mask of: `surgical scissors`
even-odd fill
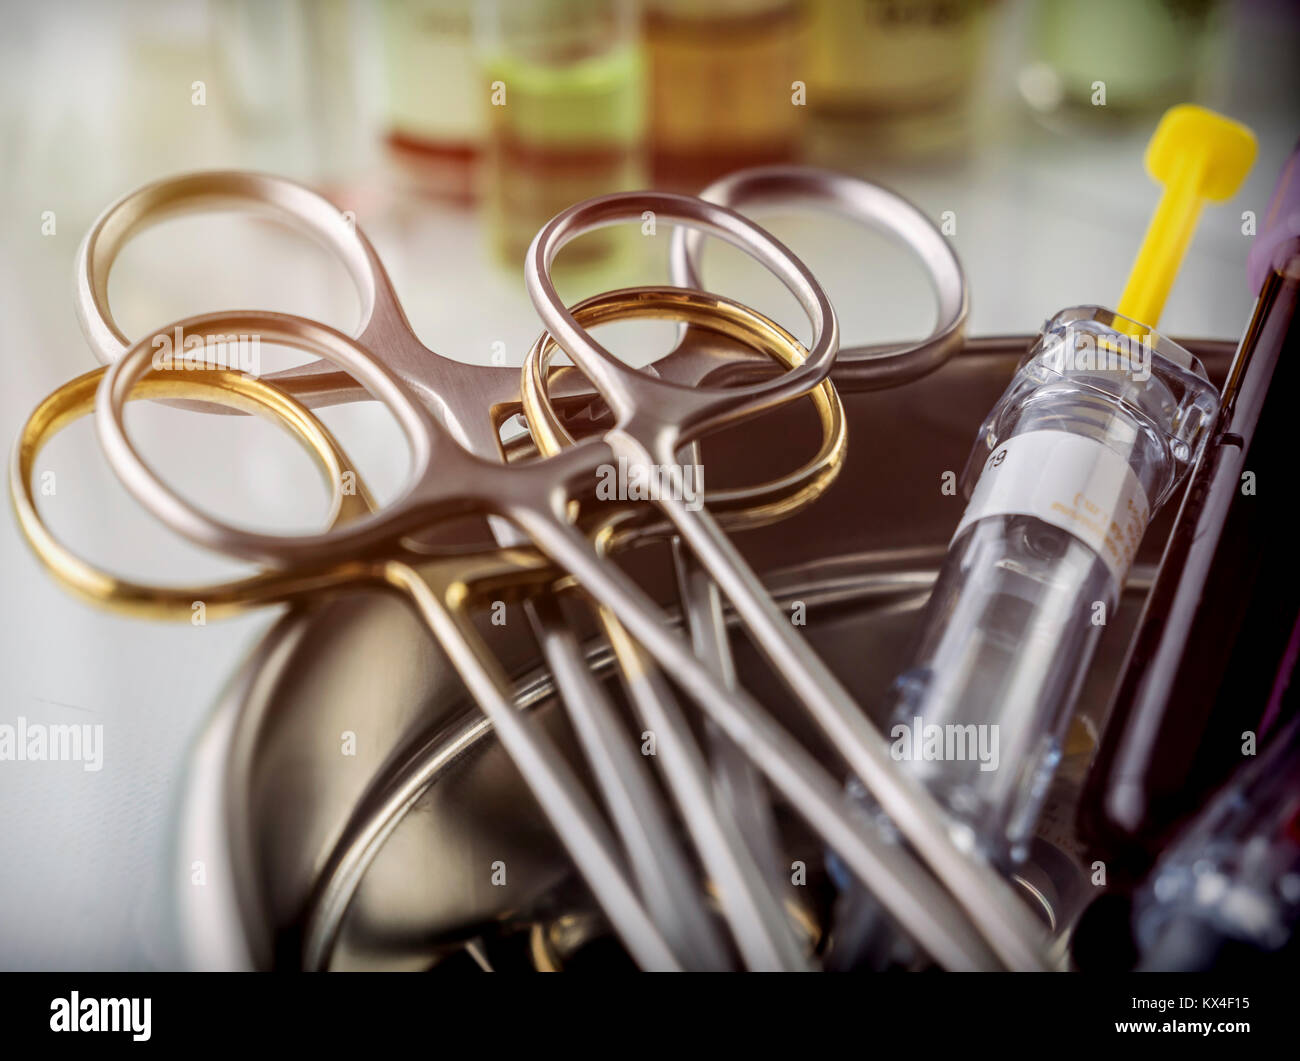
[[[119,357],[128,343],[109,310],[107,291],[109,272],[122,246],[134,234],[169,216],[197,209],[234,207],[271,214],[289,222],[336,251],[355,283],[363,307],[357,341],[383,351],[388,362],[401,368],[461,443],[480,456],[499,456],[501,410],[519,395],[517,370],[470,366],[444,358],[425,348],[413,334],[379,259],[363,233],[328,202],[295,183],[260,174],[221,172],[168,178],[131,192],[106,210],[84,239],[78,255],[78,316],[95,353],[107,363]],[[701,907],[682,891],[683,871],[653,788],[643,783],[643,765],[626,758],[613,738],[611,711],[601,691],[586,678],[579,654],[563,629],[532,601],[524,603],[543,652],[562,682],[564,704],[572,711],[594,765],[621,761],[622,769],[596,769],[602,790],[613,809],[644,890],[659,905],[659,920],[682,923],[674,938],[679,947],[708,950],[705,964],[719,964],[720,953]],[[324,361],[267,377],[312,407],[368,397],[349,377]],[[509,527],[493,522],[493,532],[507,544],[518,544]],[[678,911],[694,912],[683,922]]]
[[[406,587],[410,574],[387,563],[369,571],[365,563],[343,565],[337,570],[300,579],[279,571],[217,586],[177,589],[144,586],[116,579],[91,567],[57,543],[39,520],[29,483],[36,454],[52,434],[88,408],[95,386],[104,373],[102,369],[70,383],[40,405],[30,419],[16,447],[11,487],[20,523],[45,563],[77,594],[119,609],[161,617],[188,616],[193,600],[202,599],[218,614],[272,600],[291,600],[325,587],[368,577]],[[232,394],[219,396],[220,404],[248,411],[270,411],[319,453],[334,491],[336,522],[346,515],[354,518],[373,507],[363,483],[358,483],[360,498],[339,493],[338,484],[348,463],[330,437],[300,405],[268,384],[227,372],[161,372],[145,378],[136,388],[136,396],[159,397],[213,393],[213,380],[224,382]],[[502,551],[495,563],[491,554],[458,555],[436,560],[417,555],[421,579],[441,589],[439,596],[449,614],[460,616],[455,602],[484,595],[477,585],[486,584],[499,594],[513,580],[522,584],[517,590],[537,589],[546,569],[536,556],[518,549]],[[756,314],[724,301],[674,289],[615,293],[580,311],[585,318],[612,305],[615,316],[653,315],[667,308],[686,309],[710,327],[729,326],[732,335],[753,332],[756,341],[777,356],[798,345]],[[822,383],[815,394],[828,439],[806,467],[768,488],[732,492],[718,498],[724,511],[745,497],[754,499],[746,518],[752,522],[815,496],[838,465],[844,447],[842,411],[831,387]],[[602,514],[611,526],[600,534],[606,540],[626,539],[627,509]],[[725,880],[729,864],[724,843],[705,861]],[[458,637],[484,658],[462,621]],[[704,829],[710,841],[717,839],[722,826],[706,821]],[[783,501],[777,493],[794,492],[794,501]]]
[[[727,689],[668,633],[642,593],[595,559],[586,540],[561,518],[556,506],[585,466],[589,484],[591,459],[610,456],[607,447],[582,444],[539,465],[462,464],[464,453],[447,445],[452,441],[388,366],[408,355],[405,373],[424,394],[436,394],[439,386],[429,378],[430,353],[411,339],[389,359],[389,346],[403,341],[389,334],[382,365],[367,350],[336,332],[305,322],[274,314],[246,314],[241,318],[195,318],[181,326],[208,335],[218,326],[251,329],[266,339],[306,346],[309,352],[328,355],[392,409],[412,448],[415,472],[410,490],[382,515],[328,534],[297,539],[247,532],[215,521],[173,494],[138,459],[118,421],[124,386],[146,365],[148,346],[139,345],[108,371],[96,417],[106,454],[133,493],[169,526],[200,544],[281,566],[322,561],[326,558],[376,549],[443,516],[495,511],[520,525],[542,550],[574,574],[589,593],[615,613],[634,636],[690,686],[691,695],[707,709],[726,707]],[[800,394],[827,374],[838,336],[832,309],[808,271],[765,232],[731,212],[685,197],[650,192],[596,200],[608,224],[653,208],[664,220],[702,225],[742,247],[772,269],[800,301],[814,326],[814,339],[804,364],[784,375],[724,391],[693,391],[699,402],[682,428],[701,433]],[[856,863],[880,887],[881,862],[856,833],[847,843],[857,851]],[[891,906],[915,904],[920,881],[896,889]],[[758,707],[738,692],[735,697],[752,715]],[[422,364],[413,367],[408,356],[418,347]],[[974,958],[968,946],[958,961],[968,965]],[[534,487],[513,473],[536,475]],[[447,403],[431,398],[431,406],[445,411]],[[436,448],[440,474],[431,472]]]
[[[718,891],[722,913],[733,923],[736,942],[749,967],[802,967],[807,963],[797,940],[784,931],[785,917],[772,907],[774,900],[725,815],[717,813],[707,792],[706,769],[674,698],[656,687],[647,694],[642,686],[651,680],[650,663],[638,653],[623,674],[639,716],[658,737],[659,757],[703,863]],[[403,811],[418,795],[432,763],[417,753],[383,790],[391,794],[377,801],[379,806],[349,823],[333,852],[307,919],[304,946],[308,968],[325,968],[340,922],[364,873]],[[798,470],[754,487],[706,490],[705,500],[728,527],[761,525],[786,516],[817,499],[837,473],[845,451],[846,437],[842,408],[834,389],[825,381],[811,392],[822,425],[823,441],[816,455]],[[723,312],[729,303],[684,290],[651,288],[598,295],[574,307],[575,315],[587,325],[661,314],[666,306],[676,306],[683,315],[693,304],[709,312],[697,314],[690,325],[698,337],[742,339],[783,362],[799,349],[797,341],[768,321],[766,337],[753,320]],[[628,524],[635,510],[600,507],[596,524],[586,527],[604,553],[633,540],[639,543],[668,529]],[[591,679],[583,659],[583,679]]]
[[[962,345],[969,308],[962,268],[947,239],[922,211],[893,191],[849,176],[800,166],[766,166],[739,171],[722,178],[701,192],[699,197],[737,209],[778,205],[819,208],[890,235],[922,260],[937,301],[936,322],[930,334],[916,343],[841,349],[832,373],[842,390],[871,390],[901,385],[928,374],[946,362]],[[674,539],[673,554],[683,611],[695,650],[730,686],[734,681],[734,667],[722,617],[722,605],[718,585],[704,572],[694,554]],[[720,795],[727,799],[750,844],[765,863],[776,863],[775,828],[761,787],[750,764],[710,724],[708,731]],[[683,226],[673,230],[669,267],[674,284],[699,289],[703,233]],[[698,442],[685,450],[685,463],[699,464]],[[738,359],[727,375],[743,375],[750,367]],[[692,348],[685,328],[676,355]],[[557,418],[555,444],[567,437]],[[664,360],[670,368],[675,355]]]
[[[490,428],[492,446],[497,445],[496,428],[457,416],[444,394],[470,395],[478,409],[495,409],[518,391],[516,379],[506,385],[503,371],[492,372],[439,358],[414,339],[370,244],[327,203],[295,185],[252,174],[207,174],[151,186],[129,196],[106,214],[88,237],[79,260],[79,313],[97,354],[118,355],[126,341],[107,314],[107,267],[128,235],[161,215],[193,205],[253,201],[296,220],[341,252],[363,298],[362,346],[380,350],[395,374],[362,379],[393,409],[412,443],[418,478],[427,471],[430,451],[419,404],[400,401],[402,384],[413,387],[423,403],[439,411],[458,441],[467,442],[469,431],[480,431],[470,449],[484,454]],[[697,402],[677,426],[683,439],[794,396],[828,371],[837,340],[833,312],[802,265],[791,272],[784,248],[729,210],[710,213],[688,197],[642,194],[594,201],[583,222],[603,211],[589,227],[637,217],[648,207],[667,220],[701,224],[737,244],[775,271],[797,296],[814,323],[814,342],[802,370],[735,389],[697,391]],[[108,454],[132,491],[171,526],[195,540],[283,566],[304,561],[324,545],[319,541],[288,542],[275,536],[251,535],[214,523],[173,496],[141,465],[113,421],[112,403],[102,403],[97,414]],[[894,797],[881,800],[894,815],[903,810],[903,831],[926,834],[916,847],[951,873],[944,878],[976,884],[970,892],[958,891],[979,922],[981,899],[994,898],[981,918],[985,930],[1014,965],[1033,965],[1013,913],[1007,910],[996,877],[992,882],[953,848],[929,805],[922,802],[918,826],[910,822],[912,802],[925,797],[885,780]],[[661,627],[652,625],[629,587],[610,583],[610,573],[590,564],[589,548],[555,514],[534,503],[509,513],[569,571],[575,561],[584,568],[578,578],[589,592],[597,585],[638,640],[679,672],[702,677],[689,663],[681,670],[680,648]],[[339,347],[332,336],[317,352],[332,354],[348,372],[321,362],[274,377],[309,405],[349,400],[359,395],[348,356],[356,347]],[[414,514],[427,498],[408,495],[381,519],[338,531],[331,548],[353,550],[377,547],[387,534],[419,528],[426,520]],[[617,401],[629,394],[625,386],[617,397],[608,390],[615,378],[607,365],[575,357],[605,399]],[[853,737],[855,724],[840,711],[838,721],[850,727],[848,747],[856,753],[855,769],[863,772],[863,745],[876,735]],[[696,696],[722,698],[726,682],[694,682]],[[562,321],[558,335],[571,356],[575,340]],[[806,667],[797,691],[803,700],[809,697]],[[479,492],[472,504],[462,498],[464,512],[486,501]],[[565,468],[582,466],[579,457],[568,454]],[[462,481],[444,493],[456,493],[471,485]],[[641,382],[660,386],[668,382],[641,376]]]
[[[733,172],[700,191],[700,198],[738,209],[776,205],[808,207],[831,211],[855,223],[887,233],[921,259],[937,300],[936,322],[930,334],[918,342],[888,347],[841,348],[833,372],[837,385],[844,391],[885,388],[916,380],[944,364],[962,346],[968,312],[965,278],[959,261],[945,237],[918,208],[898,194],[873,183],[821,169],[789,165],[756,167]],[[696,653],[730,684],[734,683],[735,667],[723,620],[720,590],[688,548],[675,539],[673,552],[683,609]],[[752,846],[770,861],[775,858],[775,826],[751,765],[724,739],[709,731],[720,789],[729,799]],[[670,249],[670,276],[675,285],[702,288],[700,260],[704,244],[699,233],[683,228],[674,229]],[[691,447],[690,458],[699,462],[698,443]]]
[[[442,357],[422,345],[411,330],[379,257],[357,224],[311,190],[278,177],[244,172],[209,172],[163,179],[128,193],[103,212],[82,241],[77,260],[77,314],[94,353],[105,364],[116,361],[130,344],[115,320],[108,299],[108,280],[115,260],[128,239],[160,221],[182,213],[232,208],[269,215],[286,222],[333,250],[345,266],[358,292],[362,313],[355,337],[406,377],[462,444],[479,456],[499,455],[501,410],[519,398],[518,369],[469,365]],[[697,903],[681,891],[682,867],[672,859],[675,846],[666,834],[654,789],[642,783],[642,765],[623,759],[623,769],[597,771],[649,896],[665,898],[658,912],[662,919],[675,919],[679,907],[695,912],[675,935],[681,946],[708,948],[710,963],[717,964],[718,952]],[[564,704],[584,716],[580,728],[595,763],[619,757],[608,722],[612,712],[601,691],[586,678],[582,662],[566,632],[532,600],[524,605],[545,657],[560,678]],[[266,377],[311,408],[369,398],[353,379],[324,360]],[[698,356],[694,348],[681,348],[658,363],[659,370],[689,384],[729,360]],[[519,543],[509,526],[492,520],[492,532],[505,544]],[[782,932],[772,921],[769,936]],[[226,412],[223,405],[207,411]]]
[[[497,726],[502,740],[517,755],[521,737],[502,720],[509,715],[518,727],[520,717],[498,696],[501,678],[484,665],[482,649],[452,613],[452,609],[427,584],[427,567],[417,575],[407,562],[428,565],[428,558],[418,556],[394,561],[388,548],[372,557],[340,556],[338,565],[332,568],[329,561],[289,576],[297,592],[313,594],[326,587],[343,585],[359,578],[381,578],[410,593],[425,618],[433,625],[471,690]],[[84,409],[97,372],[76,382],[43,403],[26,428],[15,452],[12,488],[25,530],[39,525],[31,492],[30,478],[36,453],[50,435]],[[661,949],[656,958],[656,938],[631,896],[622,895],[623,909],[610,911],[608,895],[602,895],[602,888],[593,888],[639,961],[652,967],[675,967]],[[945,896],[923,874],[911,883],[912,893],[900,882],[905,894],[914,895],[915,909],[903,912],[903,921],[915,926],[922,940],[932,936],[929,925],[941,925],[945,918]],[[283,341],[296,340],[313,352],[326,352],[323,345],[314,347],[307,339],[325,327],[300,321],[291,329],[288,319],[281,319],[276,337]],[[186,372],[160,378],[156,375],[142,381],[153,389],[146,396],[162,396],[191,393],[184,387]],[[128,373],[147,371],[147,344],[142,344],[118,366],[128,382],[117,384],[134,392],[137,384]],[[214,316],[202,323],[193,320],[186,325],[194,335],[229,327],[250,317]],[[288,599],[291,593],[274,582],[286,576],[272,571],[258,588],[270,600]],[[565,814],[573,815],[579,808],[563,806],[563,791],[557,794],[543,784],[538,796],[545,807],[559,799]],[[538,786],[536,775],[540,769],[545,781],[545,766],[540,767],[526,753],[521,768],[534,786]],[[898,866],[879,863],[880,877],[907,876],[905,855]],[[187,609],[195,590],[174,593],[178,605]],[[447,600],[463,600],[465,594],[458,576],[456,587],[446,593]],[[457,557],[445,566],[464,575],[466,560]],[[959,916],[950,927],[959,936],[964,927]],[[103,373],[106,381],[99,389],[106,390],[116,369]],[[954,962],[943,946],[935,948],[946,962]],[[685,299],[694,293],[673,290],[676,299]],[[488,579],[499,592],[500,572]],[[605,867],[615,881],[621,880],[615,867]],[[638,948],[638,934],[634,931],[629,939],[629,922],[643,937]],[[600,857],[600,844],[596,844],[596,853],[587,852],[588,859]],[[863,846],[880,854],[878,842],[874,849],[868,840]],[[898,898],[887,890],[892,908]],[[577,851],[574,859],[581,865],[582,850]],[[527,741],[522,741],[525,753],[532,747]],[[345,340],[334,332],[335,341],[341,343]],[[573,841],[563,834],[573,851]],[[966,946],[974,946],[974,940],[966,940]],[[968,962],[956,961],[959,968]]]
[[[105,371],[101,369],[70,382],[36,408],[18,441],[11,483],[18,521],[39,555],[64,585],[85,599],[128,613],[158,618],[190,617],[193,600],[202,599],[214,618],[266,602],[295,600],[324,588],[323,579],[297,579],[283,572],[271,572],[223,584],[180,588],[149,586],[120,579],[99,570],[62,546],[41,522],[29,484],[36,457],[52,435],[90,409],[96,388]],[[333,486],[334,523],[359,518],[375,508],[363,481],[357,480],[355,495],[340,491],[339,485],[351,464],[328,433],[304,408],[268,383],[227,370],[157,373],[139,382],[133,396],[144,398],[206,397],[228,407],[272,416],[294,432],[317,457],[327,482]],[[497,593],[517,582],[516,592],[538,591],[547,569],[539,557],[521,550],[501,550],[495,562],[490,553],[421,560],[420,575],[428,583],[444,587],[439,596],[448,601],[464,596],[477,600],[485,595],[484,583]],[[740,496],[754,499],[745,518],[752,522],[812,499],[836,469],[844,448],[843,416],[833,390],[825,383],[814,392],[827,437],[821,449],[806,466],[768,489],[739,491]],[[697,300],[693,294],[670,289],[654,301],[655,291],[641,291],[632,308],[651,313],[666,300],[680,304]],[[596,532],[612,543],[632,537],[626,526],[631,510],[602,513],[609,530]],[[755,314],[731,317],[732,328],[753,327],[756,340],[764,338],[763,323]],[[795,343],[767,324],[774,354]],[[728,320],[712,298],[704,305],[714,326]],[[362,575],[364,567],[337,571],[344,584]],[[738,500],[735,493],[719,495],[719,507],[727,511]],[[627,304],[627,295],[606,295],[593,308],[605,303]],[[724,879],[728,860],[705,857]],[[795,495],[787,501],[776,496],[776,489]],[[720,826],[706,822],[712,840]],[[585,320],[590,308],[578,307]]]
[[[91,566],[59,543],[40,520],[30,482],[36,456],[55,433],[90,410],[107,369],[99,369],[67,384],[44,401],[30,417],[15,448],[11,468],[11,495],[24,532],[52,571],[79,595],[127,611],[165,617],[186,614],[196,598],[212,605],[214,616],[263,604],[308,599],[328,589],[374,581],[407,593],[508,747],[517,747],[525,759],[517,763],[549,815],[558,819],[557,829],[631,952],[650,968],[678,969],[678,961],[626,881],[610,838],[565,761],[544,736],[532,731],[508,699],[506,680],[464,614],[473,587],[488,587],[493,594],[519,593],[530,578],[547,586],[556,576],[535,552],[507,549],[435,560],[399,547],[384,557],[355,558],[299,571],[273,570],[239,580],[202,587],[149,586],[118,579]],[[341,491],[342,472],[351,470],[332,436],[305,408],[270,384],[228,371],[203,369],[148,376],[131,387],[129,397],[194,398],[274,417],[313,451],[333,490],[332,525],[343,525],[372,508],[364,483],[359,482],[354,500]]]
[[[766,658],[816,720],[854,772],[938,876],[948,885],[1002,959],[1015,968],[1043,968],[1043,933],[1006,882],[989,866],[959,849],[942,808],[924,788],[892,765],[886,742],[831,671],[808,646],[767,595],[762,584],[707,512],[692,510],[670,495],[658,503],[696,557],[730,600]],[[828,371],[830,355],[820,348],[822,332],[814,318],[815,342],[804,365],[788,374],[720,390],[708,387],[690,388],[652,378],[627,366],[589,335],[559,298],[549,272],[556,256],[567,242],[618,217],[618,195],[570,206],[539,231],[525,259],[525,284],[547,331],[606,400],[615,422],[601,436],[619,458],[645,466],[673,468],[679,451],[710,427],[780,401],[801,370]],[[536,345],[525,368],[525,384],[539,401],[544,397],[545,371]],[[663,653],[668,632],[628,625],[629,630],[654,656]],[[755,255],[777,273],[772,260]],[[568,568],[570,561],[556,554],[556,560]]]

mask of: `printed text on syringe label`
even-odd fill
[[[954,538],[976,521],[989,516],[1028,515],[1068,531],[1090,546],[1106,563],[1118,582],[1122,583],[1149,520],[1150,510],[1144,489],[1126,460],[1101,442],[1064,431],[1039,430],[1012,437],[998,446],[987,460]]]

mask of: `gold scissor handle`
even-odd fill
[[[110,573],[73,552],[56,537],[40,515],[32,478],[39,454],[56,434],[93,411],[97,389],[106,369],[102,367],[69,381],[45,398],[30,415],[19,436],[11,462],[10,494],[21,530],[42,563],[67,590],[90,603],[133,616],[156,619],[189,619],[194,603],[201,600],[209,617],[220,618],[268,604],[301,600],[327,589],[368,579],[393,583],[388,562],[359,560],[319,567],[263,571],[243,578],[205,585],[167,586],[139,583]],[[198,399],[234,410],[259,415],[287,428],[310,454],[332,492],[330,525],[336,526],[372,513],[377,508],[368,488],[331,432],[301,402],[270,382],[227,369],[153,371],[136,384],[131,399]],[[409,561],[449,604],[466,605],[487,595],[510,600],[555,580],[554,570],[533,549],[489,549],[442,557],[410,556]],[[347,472],[352,472],[355,490],[343,489]]]
[[[665,286],[637,288],[600,294],[574,306],[571,313],[583,328],[611,322],[644,319],[671,319],[721,335],[765,355],[782,368],[793,369],[803,362],[807,352],[790,333],[757,311],[722,296]],[[812,503],[826,491],[840,471],[847,451],[847,430],[842,403],[831,381],[825,380],[807,393],[818,414],[823,439],[817,453],[798,469],[756,486],[705,490],[704,502],[728,530],[747,529],[777,521]],[[558,346],[553,338],[544,333],[528,352],[523,371],[523,411],[537,448],[544,457],[558,452],[574,442],[549,394],[550,361]],[[635,532],[625,515],[610,517],[621,529],[608,528],[606,532],[622,537]],[[671,534],[666,524],[661,532]]]
[[[23,426],[11,462],[10,493],[21,530],[43,564],[63,586],[86,601],[136,616],[159,619],[189,618],[196,600],[214,617],[235,614],[260,605],[303,598],[325,586],[358,580],[366,565],[360,563],[291,571],[268,571],[225,582],[188,587],[141,584],[101,570],[67,548],[46,525],[39,512],[31,479],[37,458],[49,441],[67,426],[93,411],[97,389],[106,369],[101,367],[69,381],[41,401]],[[343,523],[371,512],[375,505],[363,481],[355,478],[355,492],[344,491],[344,473],[352,471],[350,462],[326,427],[295,399],[268,382],[223,368],[152,372],[133,389],[132,399],[198,399],[261,416],[288,428],[309,453],[332,491],[331,524]]]

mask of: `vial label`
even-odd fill
[[[990,516],[1029,515],[1070,532],[1094,550],[1109,567],[1118,584],[1122,584],[1149,520],[1150,510],[1145,491],[1126,460],[1099,441],[1064,431],[1038,430],[1015,436],[997,446],[987,460],[953,539],[975,521]]]

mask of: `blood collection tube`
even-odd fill
[[[1142,956],[1139,968],[1146,970],[1191,971],[1265,963],[1270,958],[1295,960],[1295,928],[1300,919],[1300,717],[1294,717],[1271,738],[1259,757],[1244,764],[1175,843],[1161,855],[1151,875],[1134,899],[1134,929]]]

